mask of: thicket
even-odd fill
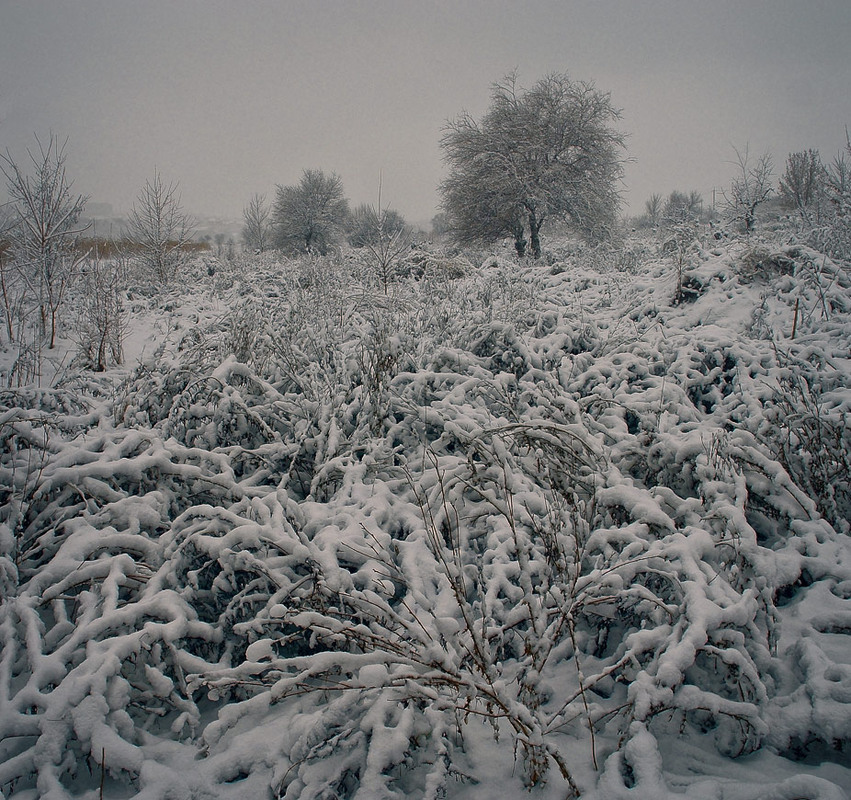
[[[561,782],[568,797],[596,791],[615,798],[663,784],[657,741],[688,733],[732,758],[767,746],[792,758],[841,757],[851,737],[842,685],[848,670],[831,657],[824,636],[843,635],[849,601],[847,389],[840,364],[848,327],[848,269],[805,248],[786,248],[755,259],[752,244],[696,256],[687,274],[692,300],[675,305],[641,276],[671,276],[664,257],[636,245],[620,253],[577,246],[552,265],[527,268],[494,255],[477,262],[416,251],[386,286],[366,258],[260,256],[196,279],[224,311],[198,320],[130,375],[115,399],[110,384],[87,377],[58,389],[25,388],[0,394],[0,582],[0,788],[8,798],[89,796],[130,791],[141,798],[224,793],[285,798],[441,797],[480,779],[469,754],[486,728],[499,738],[528,788]],[[683,321],[704,302],[709,315],[721,294],[764,281],[767,293],[746,334]],[[778,625],[790,603],[814,633],[795,637]],[[830,796],[816,780],[810,798]]]

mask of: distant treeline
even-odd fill
[[[78,254],[88,254],[106,259],[122,256],[136,255],[142,252],[144,248],[141,244],[125,238],[119,239],[110,239],[99,237],[78,238],[73,245]],[[171,250],[175,248],[185,252],[192,253],[209,251],[211,248],[209,243],[205,241],[192,241],[180,243],[176,241],[168,241],[165,248]]]
[[[72,246],[75,254],[83,256],[89,255],[93,257],[108,259],[123,256],[138,255],[143,249],[142,245],[128,239],[110,239],[99,237],[87,237],[77,239]],[[181,243],[170,240],[167,244],[168,250],[176,249],[189,253],[197,253],[210,251],[211,247],[208,241],[193,241]],[[4,257],[12,244],[6,239],[0,239],[0,258]]]

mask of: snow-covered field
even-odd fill
[[[725,800],[835,800],[851,791],[851,388],[851,275],[806,247],[706,242],[684,278],[685,301],[675,305],[675,269],[654,243],[635,242],[614,253],[563,245],[538,264],[483,253],[465,258],[414,253],[410,272],[383,293],[356,258],[281,261],[263,256],[209,270],[200,262],[181,290],[128,297],[127,367],[100,375],[75,371],[66,358],[55,388],[0,389],[0,791],[6,800],[33,798],[468,798],[563,797]]]

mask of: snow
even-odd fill
[[[733,241],[694,248],[687,302],[675,305],[673,266],[652,242],[629,244],[632,260],[574,245],[552,248],[549,261],[517,263],[492,253],[464,259],[418,254],[416,274],[396,277],[386,298],[359,259],[240,259],[210,273],[200,262],[180,289],[128,296],[126,364],[97,376],[75,367],[69,339],[37,386],[0,390],[0,790],[4,800],[88,798],[103,797],[450,798],[556,797],[745,800],[835,800],[851,792],[851,498],[849,494],[851,281],[847,266],[798,245]],[[792,272],[746,269],[757,246],[781,253]]]

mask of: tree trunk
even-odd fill
[[[515,241],[515,249],[519,258],[524,258],[527,244],[525,237],[523,224],[519,222],[515,222],[513,228],[513,233]]]
[[[756,208],[758,204],[755,202],[748,206],[746,210],[746,233],[749,234],[755,230],[756,226]]]
[[[100,334],[97,347],[97,356],[95,370],[97,372],[103,372],[106,368],[106,330],[102,330]]]
[[[6,274],[5,267],[2,260],[3,256],[0,251],[0,295],[2,295],[4,311],[5,323],[8,339],[10,346],[14,341],[13,314],[6,279]]]
[[[541,258],[541,248],[539,232],[544,220],[538,220],[534,210],[529,211],[529,218],[530,236],[532,252],[535,259]]]

